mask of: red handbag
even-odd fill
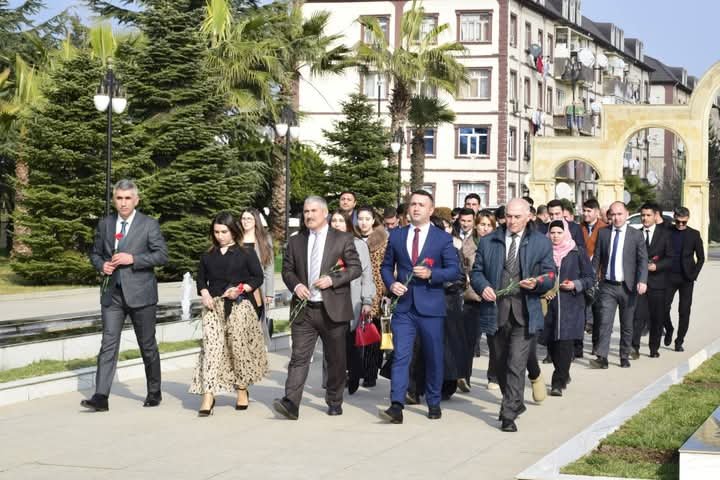
[[[367,320],[361,315],[360,320],[355,332],[355,347],[363,347],[381,342],[381,336],[376,326],[372,322]]]

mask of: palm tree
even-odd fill
[[[416,96],[411,99],[411,105],[409,110],[408,119],[412,129],[411,148],[411,172],[410,189],[413,191],[422,188],[424,181],[425,157],[425,131],[429,128],[435,128],[443,123],[449,123],[455,121],[455,113],[444,103],[435,98]]]
[[[438,37],[451,27],[446,23],[435,27],[423,33],[423,22],[425,18],[425,11],[420,1],[413,0],[411,8],[403,14],[400,32],[400,42],[392,50],[377,17],[363,17],[358,20],[370,32],[375,41],[369,44],[360,41],[355,47],[356,57],[363,73],[372,72],[390,79],[392,83],[392,92],[389,105],[391,117],[390,131],[394,132],[406,122],[411,105],[411,100],[419,83],[430,88],[447,92],[454,96],[457,92],[460,84],[467,82],[467,72],[465,67],[457,60],[456,56],[465,52],[465,48],[458,42],[438,43]]]

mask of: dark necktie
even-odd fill
[[[610,275],[610,281],[616,281],[615,263],[621,229],[620,228],[616,228],[611,252],[609,269]]]
[[[649,230],[647,227],[645,230],[645,239],[646,247],[649,251],[650,246],[649,231]]]
[[[124,240],[126,232],[127,225],[128,221],[121,221],[121,224],[120,239],[117,240],[115,250],[117,251],[121,242]],[[116,279],[116,285],[119,286],[121,285],[121,278],[119,274],[118,275]]]
[[[420,228],[416,227],[414,230],[414,234],[412,246],[412,253],[411,258],[413,266],[416,264],[419,256],[419,246]]]
[[[593,229],[593,225],[587,224],[588,236],[591,236],[592,234]]]
[[[513,233],[511,236],[512,241],[508,253],[505,263],[505,269],[512,277],[518,273],[517,252],[517,234]]]

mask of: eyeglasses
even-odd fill
[[[688,221],[685,221],[675,220],[675,224],[678,225],[687,225]]]

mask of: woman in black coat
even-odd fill
[[[545,321],[545,333],[549,349],[555,369],[552,378],[550,396],[562,396],[562,390],[566,388],[570,380],[569,370],[574,354],[574,341],[583,339],[584,332],[586,300],[583,292],[594,284],[594,271],[586,253],[572,241],[567,222],[563,220],[555,220],[549,224],[548,234],[553,246],[553,256],[558,272],[558,289],[549,303]]]

